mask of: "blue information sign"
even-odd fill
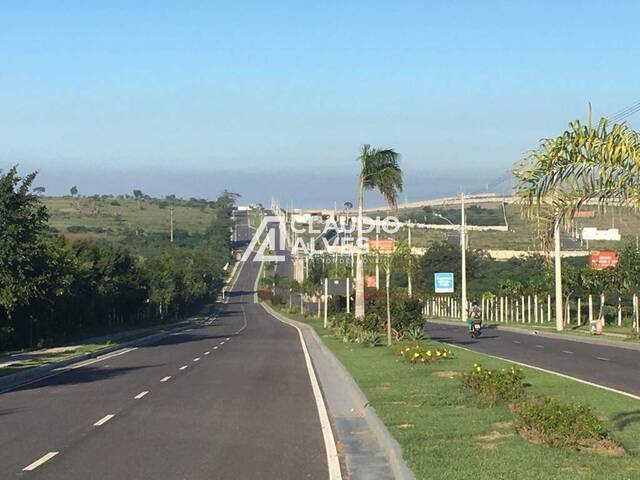
[[[450,272],[445,272],[443,273],[435,273],[434,276],[435,293],[454,293],[454,274]]]

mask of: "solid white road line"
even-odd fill
[[[115,416],[114,414],[109,414],[98,420],[95,424],[94,422],[94,426],[101,426],[107,422]]]
[[[51,459],[60,453],[56,451],[53,451],[46,454],[39,459],[27,466],[22,469],[22,471],[31,471],[35,469]]]
[[[193,359],[194,362],[198,362],[200,359],[200,357],[197,357]]]
[[[171,377],[172,376],[167,376],[163,378],[160,381],[160,382],[164,382],[168,381]]]
[[[184,365],[180,367],[179,370],[181,370],[181,371],[186,369],[187,368],[189,367],[186,365]]]
[[[640,400],[640,396],[627,392],[602,385],[598,384],[555,371],[516,361],[503,357],[479,352],[468,348],[453,344],[445,343],[447,345],[454,348],[457,348],[478,354],[512,363],[518,365],[551,374],[587,385],[595,387],[631,398],[636,400]]]
[[[142,398],[150,392],[148,391],[144,391],[133,397],[136,399],[140,399]]]

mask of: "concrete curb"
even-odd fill
[[[31,382],[48,377],[51,372],[58,369],[63,369],[68,366],[87,360],[100,357],[113,352],[134,346],[143,346],[154,342],[170,334],[185,328],[189,324],[182,321],[173,328],[125,342],[108,346],[94,351],[73,356],[66,359],[29,369],[25,371],[0,377],[0,394],[14,389]],[[68,370],[63,370],[58,373],[63,373]]]
[[[307,343],[314,343],[319,349],[309,348],[314,365],[320,362],[330,363],[332,372],[339,377],[344,387],[343,393],[348,395],[355,409],[362,411],[368,425],[374,433],[379,444],[387,456],[393,476],[398,480],[415,480],[415,476],[406,464],[402,456],[402,451],[400,446],[377,415],[374,408],[370,406],[366,397],[351,375],[326,345],[311,326],[291,319],[277,312],[265,303],[261,302],[266,311],[283,322],[291,324],[300,328]],[[319,350],[324,357],[320,358],[312,353]],[[320,384],[324,383],[321,375],[319,375]]]
[[[626,343],[621,340],[615,340],[604,338],[591,338],[568,334],[563,334],[518,328],[494,324],[490,324],[485,328],[500,330],[517,333],[561,340],[565,340],[582,343],[597,345],[614,347],[640,351],[640,344],[630,343]],[[439,323],[448,325],[465,326],[461,321],[452,321],[440,319],[431,319],[427,318],[425,322],[432,323]]]

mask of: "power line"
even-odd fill
[[[609,116],[609,120],[614,123],[618,123],[623,121],[636,113],[640,112],[640,100],[639,100]]]

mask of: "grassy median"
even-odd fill
[[[640,476],[640,404],[633,399],[531,369],[524,369],[528,394],[545,394],[566,403],[579,403],[591,406],[626,450],[625,456],[617,457],[591,452],[579,452],[566,448],[553,448],[531,443],[521,438],[514,428],[512,415],[504,405],[491,408],[479,406],[461,384],[460,373],[469,370],[475,362],[490,368],[504,368],[512,364],[480,354],[453,347],[455,358],[427,365],[407,363],[384,347],[368,347],[344,342],[331,336],[317,319],[303,319],[313,326],[324,341],[353,376],[382,420],[402,447],[404,458],[419,479],[602,479],[634,479]],[[435,349],[442,344],[427,339],[423,344]],[[300,315],[288,315],[300,321]]]

